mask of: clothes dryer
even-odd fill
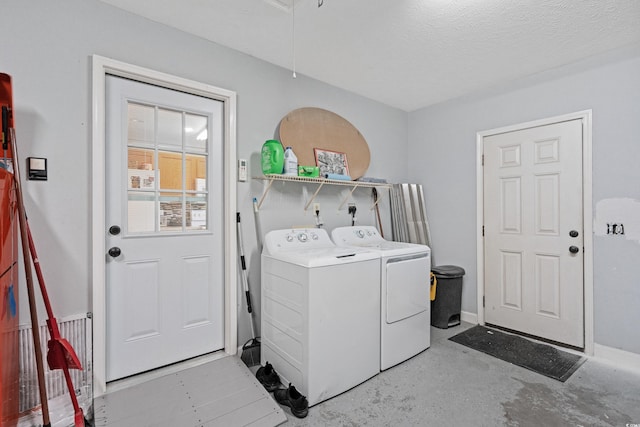
[[[271,231],[265,235],[262,255],[261,290],[261,363],[270,362],[285,385],[292,384],[308,399],[309,407],[343,392],[367,380],[379,372],[380,348],[380,301],[379,282],[380,258],[378,254],[362,249],[337,247],[324,229],[290,229]]]
[[[363,248],[377,252],[381,258],[380,277],[381,307],[380,328],[381,338],[380,369],[384,370],[404,361],[428,348],[430,344],[430,247],[423,245],[385,240],[373,226],[352,226],[350,227],[340,227],[333,230],[331,236],[336,246]]]

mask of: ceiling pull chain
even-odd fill
[[[293,0],[292,5],[292,49],[293,71],[293,76],[294,80],[297,76],[296,75],[296,62],[295,41],[295,0]]]

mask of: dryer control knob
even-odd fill
[[[301,242],[306,242],[308,239],[308,237],[306,233],[302,233],[298,234],[298,240]]]
[[[287,235],[286,238],[287,242],[292,242],[294,239],[295,238],[291,235]]]
[[[364,232],[364,231],[360,229],[356,231],[356,235],[360,238],[364,238],[365,233]]]

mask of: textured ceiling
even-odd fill
[[[322,6],[318,8],[318,0],[294,0],[272,0],[101,0],[117,7],[232,48],[289,69],[295,68],[296,72],[410,112],[440,102],[496,86],[625,46],[640,44],[640,0],[322,0]]]

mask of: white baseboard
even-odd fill
[[[598,344],[594,344],[594,354],[593,359],[600,362],[613,365],[618,368],[640,373],[640,354],[630,352],[602,345]]]
[[[460,321],[461,319],[461,321],[473,324],[478,324],[478,317],[476,313],[472,313],[463,311],[461,311]]]

